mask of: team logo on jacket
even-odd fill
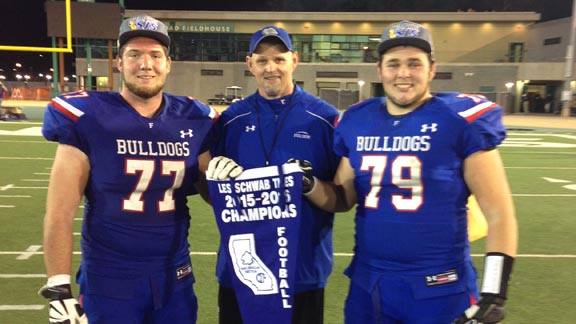
[[[311,139],[311,137],[306,131],[299,131],[294,133],[293,137],[296,138],[309,139],[307,140]]]

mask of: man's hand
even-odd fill
[[[238,176],[243,172],[243,168],[239,165],[233,160],[229,158],[223,156],[219,156],[211,159],[208,166],[206,173],[206,177],[209,179],[218,180],[224,180],[228,178],[234,178]]]
[[[477,304],[470,307],[466,310],[464,314],[457,319],[453,324],[498,324],[504,319],[505,315],[504,305],[505,301],[504,299],[496,296],[483,296]]]
[[[466,310],[464,314],[457,319],[453,324],[498,324],[504,319],[505,315],[504,306],[507,296],[508,283],[513,266],[514,258],[504,253],[498,252],[490,252],[485,255],[484,275],[480,301]]]
[[[49,323],[54,324],[88,324],[88,321],[83,309],[77,301],[72,296],[70,283],[51,287],[46,285],[39,290],[38,294],[43,297],[50,300]]]
[[[314,187],[315,181],[314,177],[312,173],[312,163],[306,160],[299,160],[292,158],[285,163],[296,163],[303,172],[304,172],[302,186],[302,190],[303,194],[307,194],[307,193],[311,192]]]

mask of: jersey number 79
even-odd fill
[[[399,155],[393,161],[388,161],[388,155],[363,155],[361,164],[360,171],[365,172],[371,172],[370,183],[370,190],[365,198],[364,207],[372,209],[378,208],[383,181],[386,172],[390,172],[390,180],[391,184],[402,190],[405,194],[392,194],[391,197],[393,206],[399,211],[417,211],[422,204],[423,200],[423,188],[421,178],[421,162],[417,156],[411,155]]]

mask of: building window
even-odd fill
[[[496,92],[496,88],[493,86],[480,86],[479,88],[479,92],[482,93],[489,93]]]
[[[511,62],[523,62],[524,44],[522,43],[510,43],[509,50],[508,61]]]
[[[452,78],[452,72],[436,72],[434,79],[437,80],[451,80]]]
[[[544,40],[543,45],[545,46],[549,45],[553,45],[560,44],[561,42],[561,37],[556,37],[552,38],[548,38]]]
[[[317,88],[335,88],[339,89],[341,85],[340,86],[340,82],[317,82],[316,84]]]
[[[201,75],[204,76],[223,76],[223,70],[218,70],[202,69],[201,71]]]
[[[376,62],[378,57],[376,49],[378,44],[377,36],[363,35],[304,35],[292,34],[292,42],[295,49],[300,53],[302,62],[323,63],[365,63]],[[248,52],[251,34],[196,32],[170,32],[172,43],[170,55],[174,61],[224,62],[244,62]]]
[[[317,72],[316,73],[316,77],[319,78],[358,78],[358,73],[356,72],[339,72],[323,71],[319,71]]]

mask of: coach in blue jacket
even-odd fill
[[[228,164],[227,171],[237,167],[246,169],[283,164],[293,158],[298,163],[310,162],[313,168],[306,168],[315,178],[331,181],[337,168],[339,161],[332,150],[334,123],[339,113],[335,107],[308,93],[293,83],[293,77],[299,58],[286,31],[275,26],[267,26],[254,33],[251,40],[249,54],[246,58],[247,66],[256,79],[258,87],[257,91],[243,100],[234,103],[222,113],[217,126],[221,135],[218,144],[213,153],[215,164]],[[333,265],[333,250],[332,235],[334,214],[320,210],[304,199],[302,207],[295,281],[295,290],[292,323],[305,324],[323,324],[324,289]],[[223,249],[227,244],[221,242],[217,268],[219,284],[219,324],[237,324],[242,322],[237,300],[231,280],[231,276]],[[310,190],[313,183],[304,182],[305,191]]]

